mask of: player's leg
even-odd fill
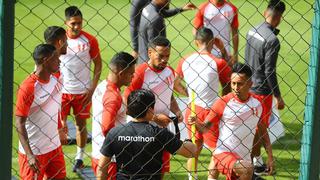
[[[263,143],[262,134],[257,130],[255,134],[253,147],[252,149],[252,153],[251,155],[253,159],[255,169],[255,173],[258,175],[266,174],[267,172],[267,166],[265,165],[261,156],[261,148]],[[264,115],[266,116],[261,117],[264,123],[267,127],[268,129],[270,117],[272,112],[272,106],[273,96],[271,95],[257,95],[261,100],[264,111],[266,111],[268,112]]]
[[[61,120],[62,126],[64,130],[65,133],[68,134],[67,119],[68,115],[70,114],[71,104],[73,96],[70,94],[64,94],[62,95],[61,110]]]
[[[214,158],[211,158],[208,168],[209,169],[208,176],[208,180],[217,180],[219,176],[219,171],[216,169],[214,161]]]
[[[74,173],[77,169],[82,168],[84,167],[83,162],[83,160],[85,148],[87,141],[87,134],[88,136],[86,125],[86,120],[90,117],[90,113],[91,103],[85,106],[82,104],[84,95],[76,95],[74,99],[73,100],[72,104],[75,117],[76,134],[77,152],[75,159],[76,160],[75,164],[73,168]]]
[[[196,130],[195,137],[196,141],[195,142],[197,149],[196,154],[193,162],[193,158],[189,158],[187,162],[187,169],[189,172],[188,177],[189,175],[189,179],[192,179],[192,173],[194,177],[193,178],[193,179],[197,179],[198,178],[197,173],[199,156],[202,150],[203,144],[204,143],[203,134],[197,131]],[[210,111],[208,111],[201,107],[197,106],[195,108],[196,114],[200,121],[203,121],[208,113]],[[188,134],[190,139],[192,139],[191,127],[192,126],[188,125],[188,119],[191,113],[191,109],[189,108],[187,108],[185,116],[185,122],[187,125]],[[193,166],[194,166],[195,170],[194,168],[195,173],[194,174],[193,173]]]
[[[196,155],[194,156],[194,160],[193,162],[193,158],[189,158],[187,161],[187,169],[189,172],[188,176],[190,180],[193,176],[193,179],[197,179],[198,177],[197,173],[198,165],[199,156],[202,150],[203,144],[203,139],[196,139],[195,144],[197,147]],[[192,172],[193,170],[193,165],[194,167],[194,172]]]
[[[48,163],[46,167],[45,174],[46,178],[49,179],[60,180],[64,180],[66,177],[66,168],[63,151],[61,146],[56,149],[46,154],[46,160]]]

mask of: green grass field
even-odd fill
[[[14,94],[22,80],[33,71],[34,65],[31,54],[35,46],[43,41],[43,32],[48,25],[63,25],[64,15],[64,9],[70,5],[78,5],[83,13],[85,21],[84,29],[98,38],[104,63],[101,79],[106,77],[108,70],[106,65],[115,52],[124,51],[131,52],[128,21],[130,4],[128,0],[111,0],[107,1],[101,0],[68,0],[66,4],[64,0],[44,0],[42,4],[39,0],[18,0],[16,4],[15,17]],[[302,132],[307,76],[308,78],[309,45],[311,37],[311,24],[314,12],[312,0],[301,1],[297,0],[286,0],[287,9],[280,27],[281,31],[279,37],[282,44],[278,61],[278,76],[283,96],[287,106],[285,110],[281,111],[281,117],[286,129],[286,136],[273,146],[277,172],[275,176],[266,177],[266,179],[297,179],[299,174],[300,150],[300,143]],[[172,43],[171,64],[174,68],[181,57],[195,50],[192,38],[192,20],[196,11],[189,11],[166,20],[168,37]],[[245,44],[245,35],[251,27],[263,21],[262,14],[267,4],[265,0],[235,0],[231,1],[239,8],[240,34],[240,60],[243,61]],[[171,173],[167,175],[165,179],[186,179],[185,159],[179,156],[172,158]],[[64,146],[65,157],[68,169],[67,176],[70,180],[79,178],[71,171],[76,146]],[[204,151],[201,156],[200,165],[200,179],[206,179],[206,169],[210,159],[209,151]],[[13,142],[13,165],[12,174],[18,177],[17,149],[18,145],[17,135],[14,129]],[[90,165],[91,143],[86,148],[87,156],[85,160],[86,165]],[[174,0],[171,5],[180,7],[188,0]],[[199,5],[205,0],[193,0],[194,4]],[[88,126],[91,130],[91,120],[88,120]]]

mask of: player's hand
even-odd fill
[[[26,156],[28,157],[27,158],[28,164],[32,170],[36,173],[40,173],[39,167],[39,163],[35,155],[31,154]]]
[[[179,111],[175,113],[176,116],[178,120],[178,124],[179,123],[183,122],[183,116],[181,111]]]
[[[275,167],[273,162],[274,162],[272,157],[269,157],[267,161],[267,163],[268,175],[273,175],[275,171]]]
[[[62,126],[61,130],[67,135],[68,135],[68,128],[67,121],[61,121]]]
[[[186,4],[182,9],[183,11],[192,10],[196,9],[197,8],[194,4],[189,2],[189,3]]]
[[[276,98],[277,100],[277,108],[280,110],[284,109],[285,105],[285,103],[281,96]]]
[[[59,132],[59,136],[61,144],[64,145],[68,144],[67,137],[67,132],[66,134],[64,128],[62,128],[58,130]]]
[[[89,89],[88,89],[86,93],[84,95],[83,102],[82,100],[83,105],[87,105],[91,102],[92,96],[94,92],[94,90],[95,89],[91,88]]]
[[[230,67],[234,67],[232,66],[238,62],[238,56],[234,55],[230,56],[229,57],[228,64]]]
[[[134,50],[134,52],[133,50],[131,54],[136,60],[139,56],[139,53],[138,52]]]
[[[196,124],[197,118],[196,116],[191,116],[191,114],[188,118],[188,124],[191,125]]]
[[[172,122],[170,118],[167,116],[163,114],[156,114],[155,116],[154,114],[153,120],[156,124],[162,127],[166,127],[168,126],[170,122]]]

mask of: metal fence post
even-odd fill
[[[13,58],[14,44],[13,46],[14,38],[14,1],[8,0],[0,0],[0,12],[1,16],[0,25],[0,32],[1,36],[0,45],[0,117],[0,140],[1,144],[0,153],[0,161],[1,159],[0,168],[0,175],[1,179],[11,179],[12,145],[12,124],[13,92],[13,68],[14,56]]]
[[[320,154],[319,156],[320,143],[319,139],[320,135],[319,126],[320,128],[320,102],[319,81],[320,73],[319,69],[320,51],[319,52],[320,44],[320,6],[320,0],[316,0],[315,5],[315,14],[313,23],[312,28],[312,38],[310,54],[309,73],[309,77],[307,87],[307,93],[305,111],[305,123],[303,129],[302,145],[301,150],[300,173],[299,179],[302,180],[319,179],[319,168]]]

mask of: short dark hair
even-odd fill
[[[71,17],[80,16],[82,19],[82,14],[80,10],[77,6],[69,6],[69,7],[65,9],[65,17],[66,19],[70,19]]]
[[[121,70],[128,68],[136,64],[136,60],[133,56],[126,52],[122,52],[122,51],[118,53],[113,56],[110,62],[110,65],[113,66],[114,66],[120,69]]]
[[[40,44],[36,46],[33,53],[33,58],[36,64],[38,65],[43,63],[43,58],[52,56],[54,53],[56,49],[55,46],[48,44]]]
[[[132,91],[128,97],[127,102],[127,114],[134,118],[142,118],[146,116],[147,111],[149,107],[154,108],[155,102],[155,95],[149,90],[144,89],[140,89],[138,90]]]
[[[62,39],[65,35],[66,37],[66,31],[62,27],[56,26],[51,26],[47,28],[44,32],[44,38],[46,42],[46,43],[51,44],[58,40]]]
[[[232,72],[233,73],[244,74],[249,78],[251,78],[252,74],[252,70],[251,69],[248,65],[241,63],[236,63],[233,65]]]
[[[269,10],[275,11],[282,14],[285,10],[286,9],[285,4],[285,3],[280,0],[270,0],[267,7]]]
[[[205,27],[201,27],[203,28],[198,29],[195,36],[195,40],[199,40],[199,41],[207,43],[213,39],[214,37],[213,32],[209,29]]]
[[[170,42],[166,37],[160,36],[158,36],[156,37],[149,42],[148,47],[151,48],[155,48],[156,46],[160,46],[171,47],[171,43]]]

